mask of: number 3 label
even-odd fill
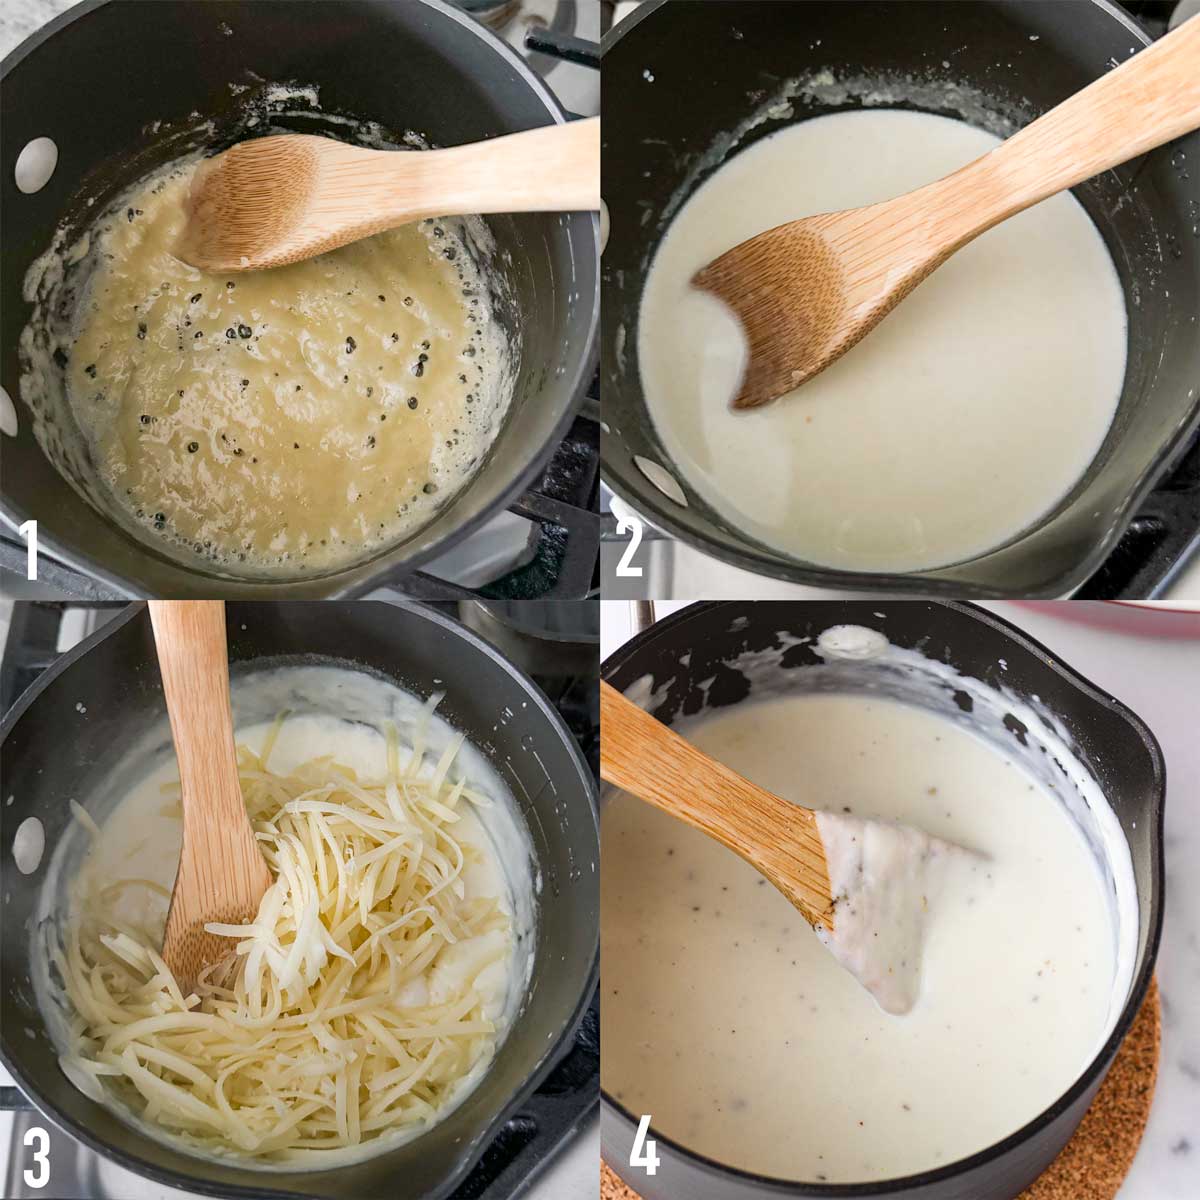
[[[631,1166],[643,1168],[647,1176],[654,1176],[661,1161],[656,1153],[656,1140],[647,1140],[651,1116],[642,1114],[631,1151],[629,1162]]]
[[[35,1166],[24,1170],[23,1175],[25,1184],[32,1189],[42,1189],[49,1181],[50,1173],[49,1156],[49,1139],[45,1128],[34,1127],[27,1130],[24,1135],[23,1144],[28,1147],[36,1143],[38,1148],[33,1150],[32,1157]]]

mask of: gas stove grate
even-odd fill
[[[1196,435],[1176,466],[1145,500],[1134,519],[1100,568],[1073,596],[1077,599],[1151,599],[1194,554],[1200,553],[1200,435]]]

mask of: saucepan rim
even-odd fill
[[[688,1164],[718,1178],[727,1178],[777,1195],[848,1200],[855,1198],[905,1195],[920,1188],[942,1183],[995,1162],[1046,1130],[1083,1096],[1112,1061],[1142,1005],[1152,977],[1162,931],[1164,904],[1163,826],[1166,784],[1165,760],[1155,734],[1139,715],[1013,623],[970,602],[930,599],[929,605],[959,613],[1005,636],[1019,650],[1035,658],[1079,692],[1087,701],[1119,716],[1147,749],[1154,772],[1154,794],[1150,819],[1151,853],[1147,943],[1120,1014],[1103,1045],[1095,1052],[1073,1084],[1048,1107],[1008,1136],[973,1154],[935,1169],[881,1181],[853,1183],[822,1183],[791,1180],[734,1167],[685,1146],[651,1127],[658,1144]],[[676,611],[629,639],[601,664],[601,678],[610,682],[661,635],[704,613],[732,607],[743,613],[747,601],[701,601]],[[639,1119],[601,1086],[601,1096],[604,1109],[636,1130]],[[830,601],[822,604],[875,604],[879,601]],[[796,601],[762,601],[767,605],[804,603]]]

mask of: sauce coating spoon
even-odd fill
[[[186,997],[203,969],[228,957],[236,946],[229,938],[205,931],[208,923],[241,924],[252,922],[272,879],[249,819],[240,787],[230,702],[224,602],[218,601],[149,601],[149,608],[182,787],[183,836],[180,861],[167,915],[162,954]]]
[[[197,165],[186,203],[189,216],[174,253],[186,263],[208,272],[233,272],[274,267],[302,260],[382,231],[426,218],[496,213],[598,210],[600,206],[600,118],[591,118],[532,129],[465,146],[425,151],[375,151],[312,135],[274,135],[242,142]]]
[[[833,363],[874,328],[911,291],[960,248],[1000,222],[1042,200],[1200,127],[1200,19],[1197,15],[1019,131],[995,149],[947,177],[890,200],[865,207],[811,216],[777,226],[737,245],[697,272],[692,284],[719,297],[740,320],[748,345],[748,360],[732,407],[755,408],[789,393]]]
[[[899,1016],[911,1010],[919,995],[921,950],[926,920],[949,869],[973,870],[982,857],[907,826],[809,809],[770,793],[703,753],[606,683],[601,681],[601,776],[608,782],[680,819],[738,854],[784,894],[839,962],[859,980],[885,1011]]]

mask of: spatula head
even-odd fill
[[[973,880],[987,869],[984,856],[903,824],[819,811],[815,816],[824,849],[833,903],[832,921],[813,926],[833,955],[874,997],[884,1011],[899,1016],[912,1010],[920,994],[922,961],[927,923],[935,918],[950,880]]]
[[[907,294],[949,254],[929,260],[898,245],[893,231],[881,229],[877,206],[806,218],[775,227],[734,247],[697,272],[691,283],[719,298],[739,318],[748,343],[747,365],[732,407],[740,409],[758,407],[789,393],[828,367],[873,329]]]
[[[216,273],[277,266],[296,259],[291,252],[297,229],[302,228],[310,206],[329,139],[306,135],[278,135],[242,142],[216,156],[203,160],[195,169],[186,203],[188,219],[175,250],[177,257],[202,270]]]
[[[243,829],[218,831],[209,837],[205,854],[190,854],[187,832],[165,926],[162,955],[185,996],[192,990],[204,968],[223,961],[236,952],[236,941],[205,931],[208,923],[244,924],[255,920],[262,899],[273,879],[247,821]]]

